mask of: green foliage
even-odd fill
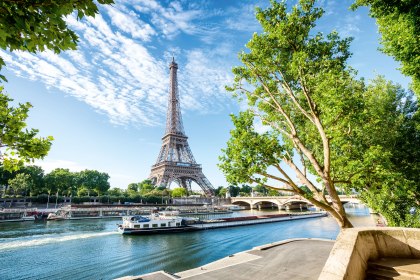
[[[215,196],[224,198],[225,196],[226,198],[227,188],[222,187],[224,186],[219,186],[215,191]]]
[[[21,104],[15,108],[9,105],[13,100],[3,93],[3,87],[0,87],[0,148],[5,148],[4,153],[0,152],[0,165],[2,165],[4,169],[11,171],[16,170],[23,166],[25,163],[32,162],[36,159],[41,159],[45,157],[50,149],[53,138],[50,136],[44,138],[42,137],[37,137],[38,130],[34,129],[28,130],[25,122],[28,116],[28,110],[32,107],[29,103]]]
[[[78,39],[75,33],[68,28],[65,17],[73,13],[77,13],[77,19],[81,19],[85,16],[93,16],[99,12],[96,2],[92,0],[74,0],[64,1],[46,0],[42,1],[36,0],[27,0],[21,1],[5,0],[0,2],[0,48],[11,51],[20,50],[34,53],[48,49],[58,53],[64,50],[75,49]],[[45,138],[37,137],[38,129],[27,130],[25,121],[28,116],[28,111],[32,107],[30,103],[21,104],[16,108],[10,107],[9,102],[14,101],[2,92],[4,87],[0,87],[0,148],[6,148],[5,152],[0,151],[0,167],[10,171],[19,169],[26,163],[31,162],[35,159],[44,158],[50,148],[53,137],[49,136]],[[114,0],[98,0],[98,4],[112,4]],[[0,71],[5,64],[0,56]],[[7,81],[4,75],[0,75],[0,80]]]
[[[42,193],[42,191],[44,187],[44,170],[39,166],[32,165],[30,166],[25,166],[18,171],[16,172],[20,173],[27,174],[32,182],[30,189],[30,196],[36,195]]]
[[[257,193],[262,195],[266,195],[268,193],[268,189],[261,185],[255,185],[257,186],[253,187],[253,191]]]
[[[243,184],[240,189],[241,196],[248,196],[250,195],[252,191],[252,187],[248,185],[244,184]]]
[[[78,41],[78,36],[73,31],[68,28],[65,18],[73,13],[77,14],[78,21],[85,16],[93,16],[98,13],[98,8],[96,2],[92,0],[69,0],[65,1],[45,0],[28,0],[22,1],[4,0],[0,2],[0,48],[12,51],[19,50],[33,52],[39,52],[48,49],[52,50],[56,53],[70,49],[75,49]],[[98,0],[98,4],[112,4],[114,0]],[[5,62],[0,58],[0,71]],[[6,80],[4,76],[0,76],[0,79]]]
[[[418,154],[418,145],[399,153],[403,149],[407,149],[411,140],[418,143],[418,132],[413,128],[420,127],[413,117],[417,109],[407,92],[379,77],[366,87],[363,80],[357,79],[355,71],[348,66],[350,38],[341,39],[335,31],[326,35],[312,32],[316,20],[323,15],[322,9],[314,7],[314,0],[302,0],[288,13],[284,2],[271,1],[271,6],[264,10],[257,9],[257,17],[264,31],[260,34],[255,33],[246,46],[250,51],[239,54],[243,65],[232,70],[235,76],[233,86],[227,88],[234,95],[247,100],[249,109],[232,118],[234,129],[221,157],[219,166],[230,183],[256,183],[266,188],[293,192],[304,197],[317,206],[326,210],[335,218],[341,227],[351,227],[337,193],[337,188],[356,189],[363,193],[361,197],[370,205],[381,204],[375,197],[397,202],[406,201],[402,206],[385,208],[379,211],[396,224],[404,224],[410,208],[415,206],[418,181],[410,181],[408,174],[414,179],[418,174],[418,161],[410,153]],[[257,133],[254,122],[256,118],[269,128],[268,132]],[[294,176],[290,175],[284,164],[294,171]],[[332,199],[332,205],[328,204],[325,193]],[[310,173],[316,176],[316,182],[310,177]]]
[[[236,197],[238,196],[240,192],[240,188],[238,186],[230,185],[229,187],[228,185],[227,192],[229,192],[230,196],[232,197]]]
[[[185,188],[179,187],[178,188],[174,188],[172,191],[172,197],[183,197],[187,195],[187,192]]]
[[[45,177],[45,186],[48,194],[52,194],[58,192],[62,194],[65,193],[68,195],[71,195],[75,193],[77,184],[77,175],[69,171],[69,169],[57,168],[48,173]]]
[[[130,183],[127,188],[127,192],[129,196],[134,196],[138,195],[139,188],[139,184],[137,183]]]
[[[253,182],[259,182],[260,178],[254,177],[254,174],[263,175],[268,167],[278,161],[278,157],[280,157],[283,149],[280,146],[275,135],[271,133],[258,134],[253,127],[253,114],[250,111],[240,112],[238,116],[230,115],[235,128],[231,133],[231,137],[227,144],[227,148],[222,150],[224,154],[220,158],[219,168],[223,170],[226,176],[227,181],[234,184]]]
[[[124,192],[122,189],[118,188],[114,188],[116,187],[112,188],[109,190],[108,191],[108,195],[112,196],[117,197],[123,196]]]
[[[106,193],[110,187],[110,185],[108,181],[110,176],[106,173],[100,172],[96,170],[84,170],[79,173],[79,182],[81,186],[87,190],[89,196],[91,191],[94,191],[99,195]]]
[[[32,187],[33,183],[30,176],[27,174],[19,173],[21,174],[17,174],[15,178],[9,180],[8,185],[9,183],[9,187],[13,189],[15,195],[22,195],[26,196],[31,187]]]
[[[361,193],[361,199],[373,209],[382,214],[391,226],[416,226],[415,219],[409,213],[412,208],[419,208],[420,194],[420,164],[418,160],[420,153],[418,148],[420,144],[420,125],[418,117],[418,106],[412,95],[404,90],[399,86],[386,81],[383,77],[378,77],[369,84],[364,93],[364,104],[366,108],[363,112],[363,121],[359,126],[357,137],[353,138],[353,146],[357,145],[358,149],[353,151],[353,158],[346,158],[347,164],[341,168],[347,173],[354,175],[350,178],[351,184],[343,185],[348,189],[353,188]]]
[[[273,189],[269,189],[268,192],[268,196],[279,196],[279,192],[278,191]]]
[[[7,186],[8,186],[8,181],[16,176],[16,171],[10,171],[5,169],[4,166],[0,165],[0,185]]]
[[[401,62],[401,69],[402,73],[412,77],[413,81],[413,88],[420,99],[420,9],[420,2],[416,0],[394,1],[368,0],[356,0],[353,9],[362,6],[368,6],[370,10],[370,16],[376,19],[381,35],[381,42],[383,46],[382,51],[387,54],[393,56],[396,60]]]

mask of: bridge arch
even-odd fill
[[[276,208],[281,209],[282,207],[281,203],[277,202],[279,201],[271,200],[257,200],[259,201],[255,201],[251,207],[254,209],[257,208]]]
[[[248,209],[252,209],[252,204],[250,202],[246,201],[236,201],[232,202],[232,204],[241,206],[245,206]]]

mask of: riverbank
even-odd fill
[[[159,279],[163,280],[174,279],[202,280],[233,279],[241,279],[245,280],[258,279],[294,279],[301,280],[318,279],[334,245],[335,241],[321,238],[292,238],[255,247],[252,249],[239,252],[209,263],[195,268],[174,273],[170,273],[165,271],[158,271],[138,276],[128,276],[117,279],[120,280],[129,280],[142,279],[146,280]],[[364,215],[349,216],[351,221],[356,226],[374,226],[375,216],[365,220]],[[349,209],[361,214],[357,209]]]
[[[306,239],[291,239],[259,246],[247,251],[240,252],[202,266],[173,274],[168,273],[164,271],[160,271],[139,276],[130,276],[119,278],[117,280],[154,279],[168,280],[173,279],[205,280],[232,279],[284,279],[305,280],[318,278],[334,244],[333,240],[305,238]]]
[[[115,218],[121,218],[122,216],[135,215],[148,215],[154,211],[176,211],[181,216],[199,215],[204,217],[210,215],[223,215],[232,213],[233,212],[226,207],[205,205],[193,204],[195,205],[166,205],[138,204],[126,205],[103,204],[99,205],[67,205],[56,209],[32,208],[0,208],[0,223],[5,222],[17,222],[39,220],[46,219],[49,214],[53,213],[55,217],[50,220],[69,220],[92,219]]]

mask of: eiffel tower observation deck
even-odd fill
[[[154,185],[159,186],[169,187],[172,182],[176,182],[181,187],[185,188],[189,194],[192,192],[191,187],[192,181],[200,186],[204,192],[206,196],[214,196],[214,189],[203,173],[201,165],[197,164],[192,153],[187,140],[188,138],[184,131],[180,106],[177,77],[178,64],[173,60],[169,66],[170,72],[169,97],[168,104],[166,124],[165,134],[162,139],[162,145],[156,162],[151,169],[151,173],[149,177]]]

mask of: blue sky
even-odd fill
[[[239,0],[223,1],[194,1],[116,0],[113,6],[100,7],[100,15],[79,21],[72,17],[67,18],[70,27],[76,31],[80,38],[78,50],[56,55],[50,52],[36,54],[0,51],[7,65],[4,73],[9,81],[4,86],[9,95],[18,102],[31,102],[33,106],[28,119],[28,126],[39,129],[42,136],[52,135],[55,139],[49,155],[42,161],[35,162],[48,172],[57,167],[73,170],[94,169],[110,174],[111,187],[125,188],[129,183],[138,182],[148,177],[151,165],[156,161],[165,127],[169,77],[168,66],[173,55],[179,66],[178,79],[184,125],[190,146],[197,162],[202,164],[203,171],[214,187],[226,184],[223,174],[217,168],[218,158],[229,136],[231,126],[229,114],[238,112],[240,106],[223,88],[232,81],[231,68],[240,64],[237,54],[243,49],[253,33],[262,31],[254,16],[255,6],[266,7],[270,1],[243,1]],[[361,8],[355,12],[347,10],[353,1],[325,1],[318,1],[325,10],[325,15],[318,23],[316,30],[326,33],[336,29],[341,36],[355,37],[351,48],[353,55],[349,64],[358,70],[360,76],[369,79],[378,74],[406,86],[410,81],[396,70],[398,63],[378,51],[379,37],[374,20],[368,17],[367,9]]]

